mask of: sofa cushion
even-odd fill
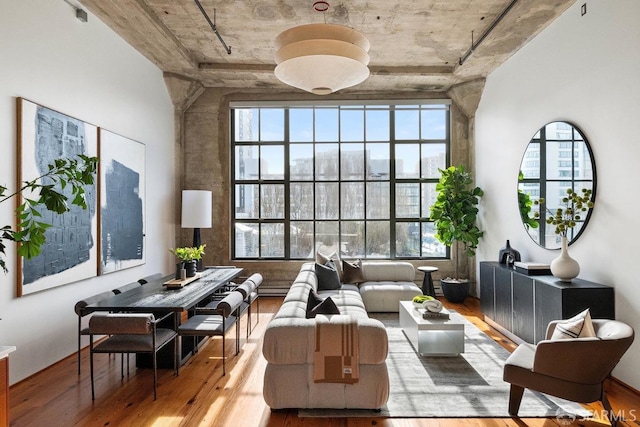
[[[332,260],[326,263],[326,265],[322,265],[318,263],[315,264],[315,270],[317,278],[317,291],[326,290],[340,289],[341,285],[339,275]]]
[[[342,264],[343,270],[342,283],[355,284],[361,283],[365,281],[362,270],[362,264],[361,260],[357,260],[353,263],[342,260]]]
[[[399,261],[364,261],[362,264],[362,270],[365,281],[404,281],[411,282],[415,280],[415,269],[411,263]]]
[[[279,316],[271,320],[265,332],[262,351],[267,362],[280,365],[293,364],[312,364],[314,360],[315,344],[315,327],[316,319],[305,319],[304,314],[300,317],[291,317],[287,318]],[[385,362],[388,352],[388,336],[384,325],[380,320],[368,318],[365,312],[363,317],[358,317],[360,364],[379,364]],[[351,313],[340,312],[344,314],[351,315]]]
[[[411,301],[416,295],[423,295],[420,289],[414,282],[396,281],[377,281],[373,282],[365,282],[360,285],[360,293],[367,312],[399,312],[399,301]]]
[[[362,302],[362,298],[360,294],[352,291],[344,290],[339,290],[337,291],[323,291],[319,292],[319,297],[324,298],[331,297],[341,311],[345,307],[352,306],[361,308],[366,314],[364,303]]]

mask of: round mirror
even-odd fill
[[[579,128],[569,122],[551,122],[538,130],[529,143],[522,159],[518,181],[518,205],[521,218],[527,233],[539,246],[549,249],[556,249],[560,247],[560,236],[555,234],[555,226],[546,223],[547,216],[554,215],[557,209],[562,206],[562,198],[566,197],[568,188],[580,193],[583,188],[592,189],[592,201],[596,198],[596,170],[590,145]],[[591,208],[579,220],[574,228],[568,229],[567,238],[570,244],[583,233],[591,214]]]

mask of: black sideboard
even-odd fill
[[[575,278],[570,283],[562,282],[552,276],[528,276],[497,262],[480,262],[480,291],[481,309],[487,322],[513,339],[531,343],[536,343],[545,338],[547,325],[551,320],[567,319],[589,307],[592,318],[602,318],[615,319],[614,289],[608,286]]]

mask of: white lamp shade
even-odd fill
[[[204,190],[182,190],[182,201],[181,224],[182,228],[212,228],[212,192]]]
[[[281,33],[276,39],[276,45],[277,51],[275,57],[276,64],[275,74],[278,79],[287,84],[318,95],[325,95],[359,84],[368,78],[370,73],[368,68],[369,58],[368,52],[370,44],[366,37],[359,32],[351,28],[333,24],[310,24],[292,28]]]

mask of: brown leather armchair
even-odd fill
[[[634,330],[628,325],[619,321],[602,319],[593,319],[593,325],[597,337],[559,340],[550,340],[558,320],[549,323],[547,330],[546,339],[535,345],[525,343],[518,346],[505,363],[503,374],[503,380],[510,383],[509,415],[517,416],[524,390],[526,388],[580,403],[587,403],[601,401],[613,427],[615,423],[611,406],[605,394],[603,383],[632,343],[634,339]]]

